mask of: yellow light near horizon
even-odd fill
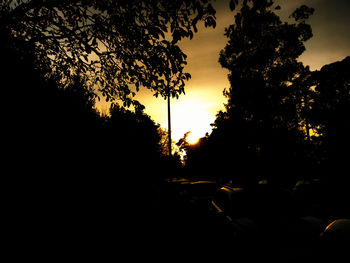
[[[191,98],[184,98],[177,101],[173,101],[172,105],[171,114],[172,132],[172,136],[173,140],[177,141],[182,138],[183,138],[185,133],[190,131],[187,140],[189,143],[194,144],[202,137],[205,136],[206,133],[211,131],[211,127],[210,124],[214,121],[215,115],[211,111],[212,105],[203,102],[199,99]]]

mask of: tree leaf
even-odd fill
[[[238,5],[238,0],[230,0],[229,6],[231,11],[234,11],[236,7],[237,3]]]

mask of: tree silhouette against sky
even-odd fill
[[[185,81],[190,78],[190,74],[183,71],[186,61],[186,57],[177,44],[183,38],[192,38],[197,29],[196,25],[200,21],[204,21],[205,26],[215,26],[215,11],[208,1],[191,0],[187,1],[157,1],[153,0],[149,1],[98,1],[94,0],[84,1],[20,1],[7,0],[2,2],[0,6],[0,17],[1,27],[6,28],[10,35],[33,44],[35,51],[35,63],[37,68],[46,69],[46,75],[53,76],[63,85],[67,85],[74,75],[79,73],[88,77],[85,87],[97,95],[101,94],[106,97],[107,101],[118,99],[123,101],[125,106],[142,107],[133,97],[141,86],[152,90],[156,96],[168,97],[169,92],[175,97],[184,92]]]
[[[304,135],[300,126],[300,116],[298,112],[299,98],[297,87],[292,85],[305,69],[302,63],[296,60],[305,51],[304,42],[312,37],[311,27],[306,23],[306,19],[313,13],[313,8],[302,6],[291,15],[295,23],[282,22],[274,10],[279,10],[281,6],[276,6],[273,1],[243,1],[241,8],[235,16],[235,23],[226,29],[229,44],[221,51],[219,63],[230,71],[228,76],[231,86],[224,93],[228,100],[225,111],[219,112],[214,124],[214,130],[207,140],[207,147],[214,153],[209,155],[215,160],[214,164],[224,170],[230,165],[232,173],[242,173],[242,177],[248,173],[252,174],[256,173],[255,177],[265,172],[266,176],[282,176],[280,172],[293,168],[297,169],[295,164],[305,157],[301,147],[304,142]]]

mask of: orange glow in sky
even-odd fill
[[[186,39],[181,41],[180,46],[186,55],[188,64],[184,69],[193,76],[186,84],[185,89],[186,95],[181,95],[178,100],[171,99],[172,137],[175,142],[183,137],[186,132],[190,131],[189,140],[193,142],[211,132],[210,124],[214,121],[219,110],[223,110],[226,99],[223,95],[223,89],[230,87],[227,77],[228,71],[223,69],[218,62],[220,52],[226,45],[227,39],[224,35],[225,28],[234,22],[234,13],[229,10],[229,0],[216,0],[213,5],[217,12],[216,28],[206,28],[202,25],[198,26],[198,31],[192,40]],[[317,70],[326,64],[341,60],[350,54],[350,19],[349,0],[277,0],[276,4],[280,5],[282,9],[278,13],[283,21],[298,7],[303,4],[315,8],[315,14],[307,21],[312,27],[314,36],[305,44],[306,50],[300,59],[305,65],[309,65],[311,70]],[[136,98],[146,107],[145,111],[153,120],[164,128],[167,128],[167,101],[161,98],[155,98],[150,91],[145,89],[140,91]]]

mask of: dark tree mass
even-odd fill
[[[187,145],[187,166],[208,169],[215,173],[218,169],[228,178],[240,181],[258,180],[263,178],[284,184],[294,184],[296,179],[325,178],[341,182],[346,180],[346,176],[340,176],[342,170],[347,170],[346,161],[349,157],[348,149],[349,117],[349,58],[323,67],[320,71],[312,72],[297,59],[305,50],[304,42],[312,37],[312,31],[306,20],[313,14],[314,10],[304,5],[293,12],[290,16],[294,23],[281,21],[275,11],[281,9],[271,1],[243,1],[240,11],[234,16],[234,23],[225,30],[228,42],[225,48],[221,51],[219,61],[221,65],[229,70],[228,78],[231,85],[229,89],[223,90],[227,100],[224,111],[219,112],[213,126],[213,132],[201,140],[198,145]]]
[[[296,60],[305,49],[303,42],[312,36],[311,27],[304,21],[313,10],[304,6],[294,12],[291,16],[296,20],[296,24],[283,23],[277,15],[273,12],[276,8],[271,1],[245,1],[240,11],[235,17],[235,23],[226,29],[226,35],[229,39],[225,49],[221,52],[219,60],[222,66],[230,71],[228,78],[231,84],[230,90],[225,91],[225,95],[228,99],[225,112],[220,112],[214,126],[213,138],[217,137],[223,143],[230,141],[229,150],[237,160],[237,170],[240,171],[252,169],[251,173],[257,174],[268,173],[266,175],[287,178],[280,173],[287,167],[302,169],[295,166],[304,158],[300,145],[303,140],[303,135],[298,112],[298,87],[291,85],[304,69],[302,64]],[[256,163],[252,167],[249,163]]]

